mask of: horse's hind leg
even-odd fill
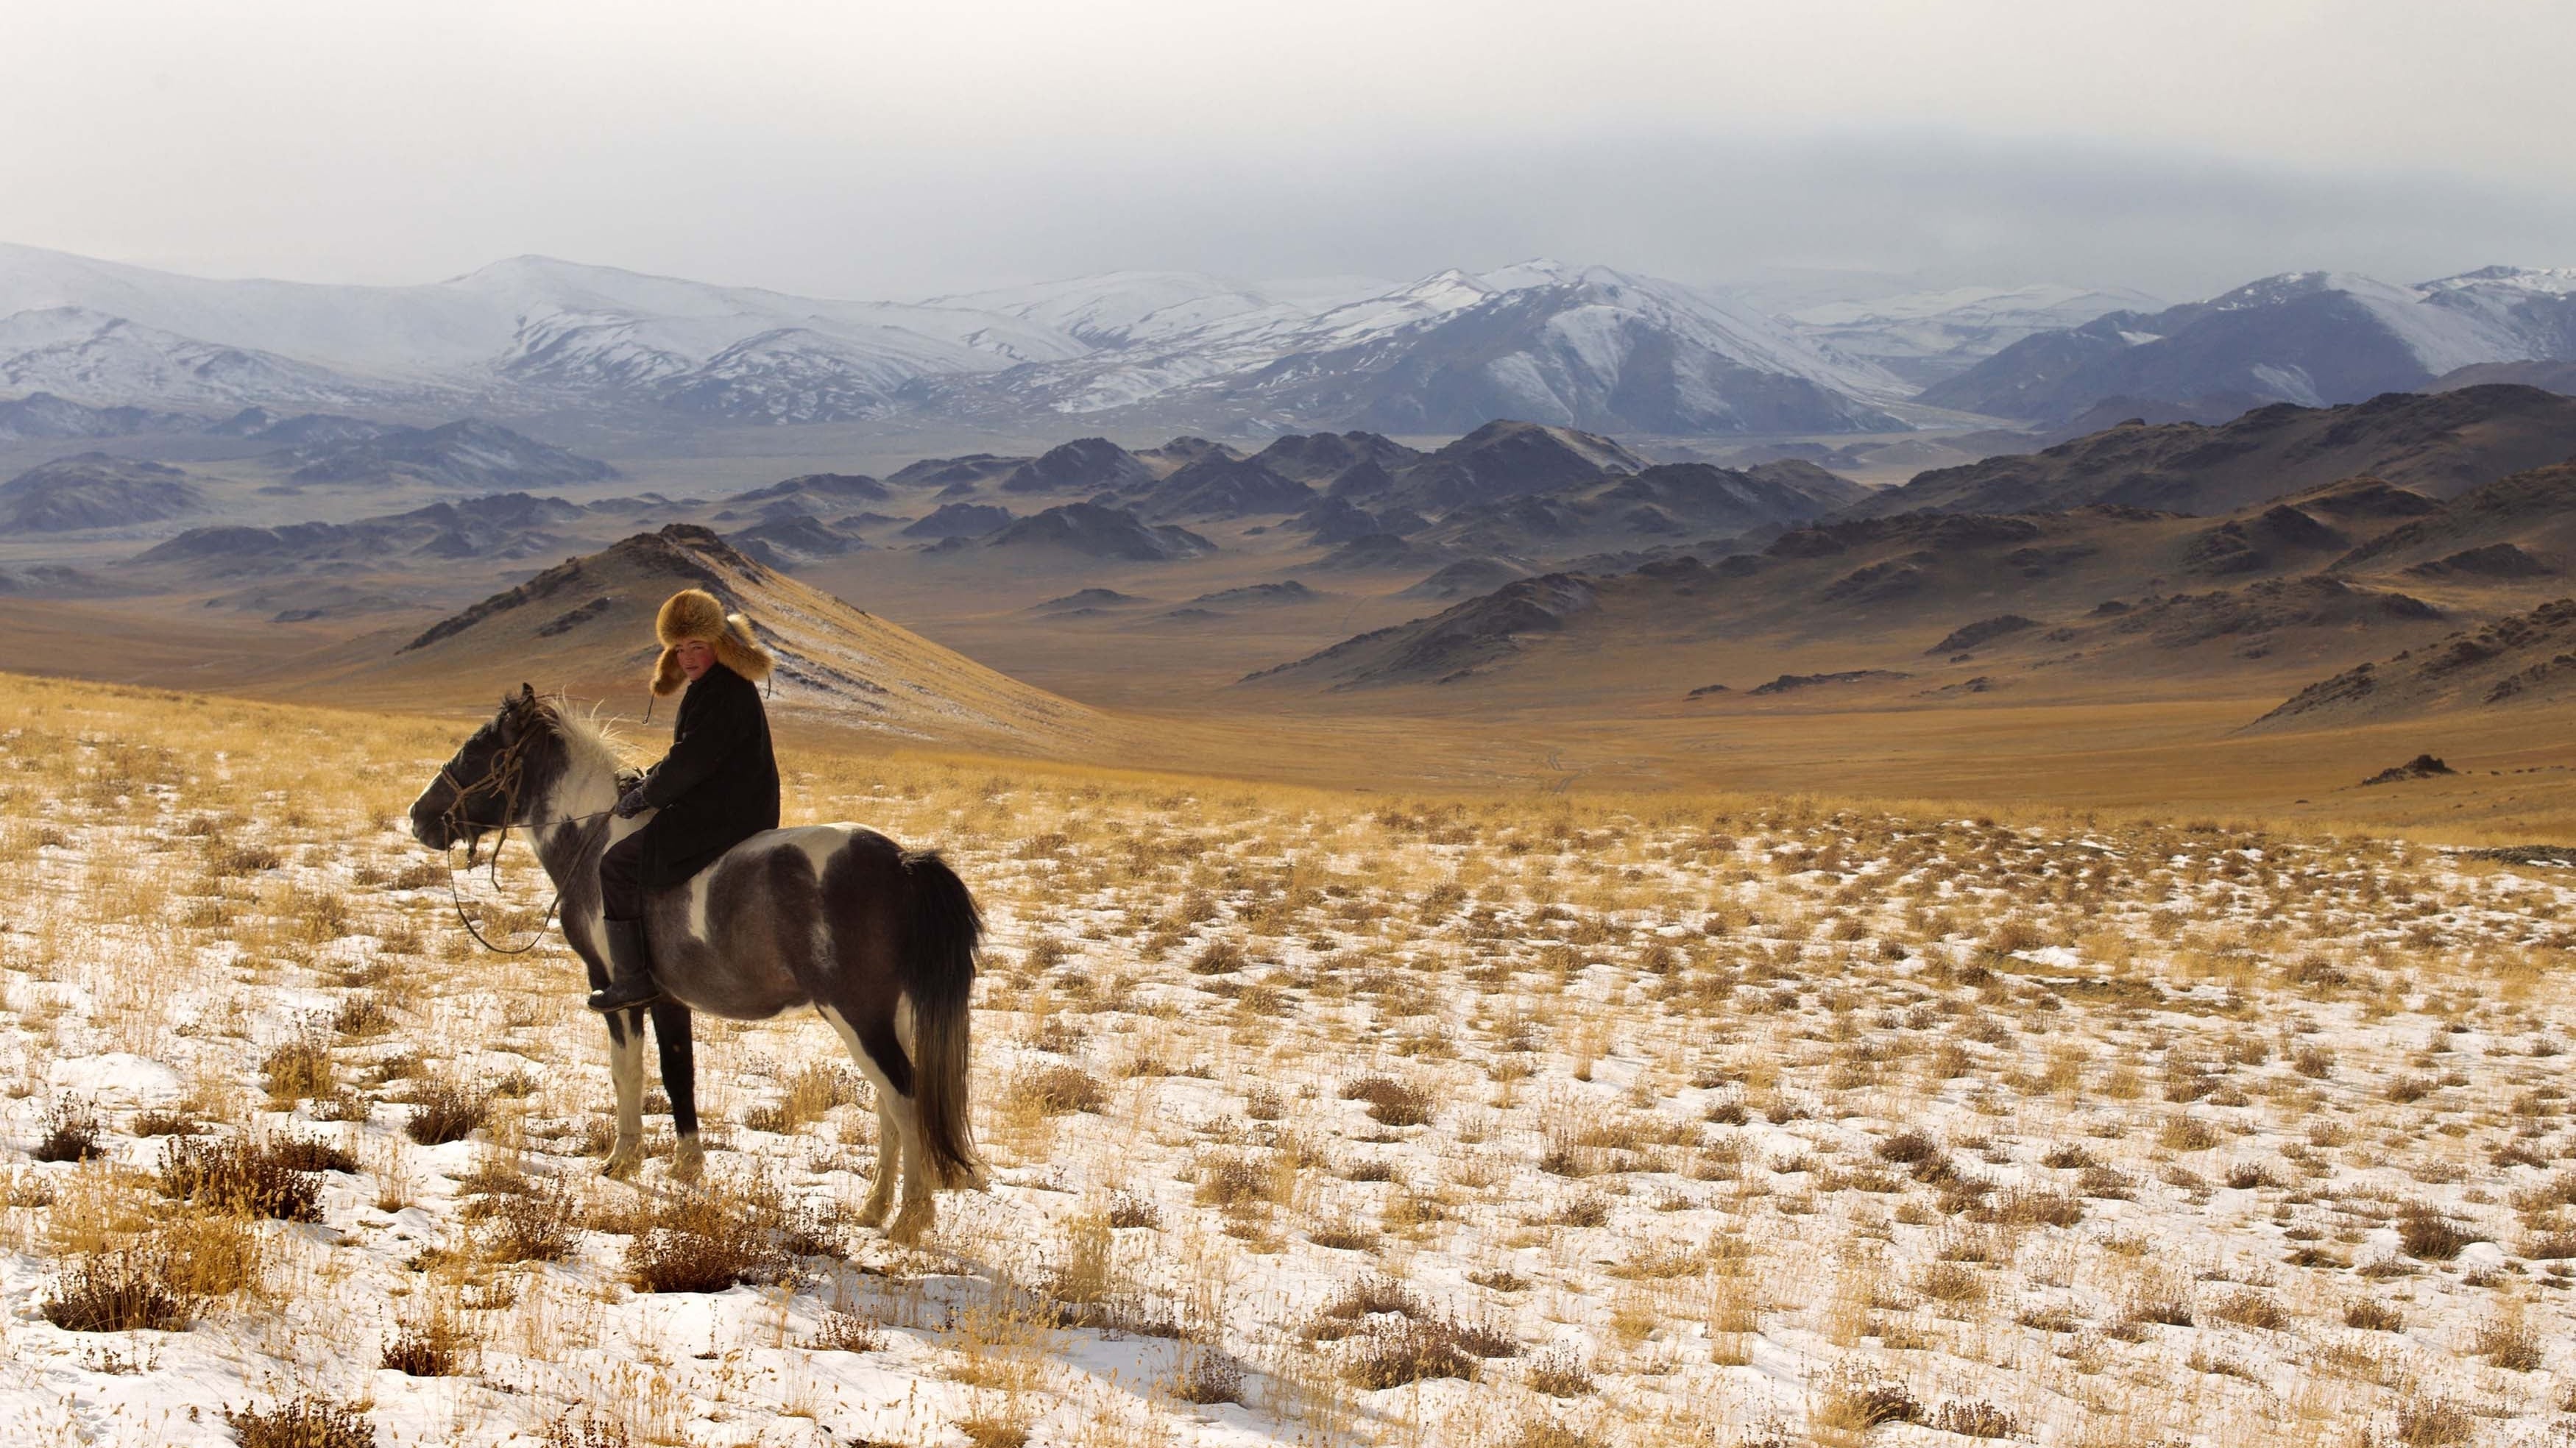
[[[883,1225],[892,1207],[904,1139],[902,1128],[891,1104],[891,1093],[879,1085],[874,1091],[878,1126],[878,1146],[872,1187],[858,1214],[859,1225],[878,1228]]]
[[[610,1066],[615,1098],[615,1137],[602,1172],[620,1179],[632,1173],[642,1158],[643,1044],[643,1016],[641,1012],[609,1014],[605,1022],[610,1041]]]
[[[666,1002],[650,1008],[664,1086],[671,1105],[675,1137],[671,1176],[682,1183],[695,1183],[703,1173],[703,1156],[694,1101],[694,1062],[690,1012],[686,1006]]]
[[[880,1028],[863,1036],[836,1007],[821,1004],[817,1009],[831,1023],[863,1075],[869,1080],[876,1098],[879,1131],[876,1169],[871,1191],[860,1210],[859,1221],[862,1226],[880,1226],[893,1202],[899,1168],[905,1180],[905,1211],[888,1235],[895,1241],[910,1241],[928,1222],[928,1212],[916,1213],[914,1196],[929,1197],[917,1118],[909,1093],[896,1088],[897,1079],[909,1085],[910,1061],[888,1029]]]

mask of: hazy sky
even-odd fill
[[[0,238],[206,274],[388,282],[427,281],[526,251],[723,281],[842,296],[913,296],[1116,268],[1193,268],[1241,277],[1356,273],[1400,277],[1545,253],[1706,283],[1788,266],[1915,271],[1932,280],[2077,279],[2193,296],[2279,269],[2338,265],[2407,281],[2492,261],[2576,266],[2575,5],[2501,0],[2157,0],[2151,4],[2002,0],[1588,0],[947,3],[727,3],[130,4],[12,5],[0,61]]]

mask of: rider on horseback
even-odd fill
[[[780,784],[768,724],[756,684],[771,673],[774,659],[754,641],[742,614],[727,615],[716,597],[693,587],[671,595],[657,615],[656,632],[663,647],[650,686],[657,697],[688,688],[678,710],[671,750],[614,808],[619,819],[655,810],[653,818],[609,847],[600,860],[600,882],[612,981],[589,997],[591,1009],[607,1012],[648,1005],[662,998],[654,977],[645,917],[647,895],[683,884],[740,841],[780,824]]]

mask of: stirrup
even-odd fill
[[[614,979],[609,985],[591,993],[586,1003],[590,1009],[605,1014],[662,1003],[666,996],[650,976],[639,976]]]

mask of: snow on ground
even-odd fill
[[[855,818],[944,851],[984,899],[994,928],[977,1018],[978,1129],[997,1170],[991,1194],[944,1194],[937,1233],[908,1250],[851,1221],[874,1157],[873,1114],[819,1022],[699,1023],[706,1188],[670,1180],[668,1125],[633,1183],[601,1180],[606,1053],[561,950],[483,956],[454,924],[446,881],[392,822],[461,730],[21,680],[0,714],[0,1082],[8,1091],[0,1262],[0,1436],[10,1443],[228,1443],[226,1412],[338,1403],[387,1444],[1723,1444],[2568,1442],[2575,1192],[2564,1063],[2569,893],[2552,872],[2366,839],[2257,836],[2208,825],[1910,819],[1794,801],[1399,800],[937,759],[790,758],[790,818]],[[309,1141],[311,1221],[281,1221],[180,1201],[188,1152]],[[183,1330],[79,1331],[57,1324],[82,1274],[140,1252],[203,1292]],[[743,1254],[748,1279],[714,1291],[645,1291],[657,1246],[722,1240]],[[464,883],[489,927],[523,939],[546,895],[517,845],[499,871]],[[422,1145],[406,1127],[481,1107],[465,1138]],[[91,1119],[101,1157],[54,1150]]]

